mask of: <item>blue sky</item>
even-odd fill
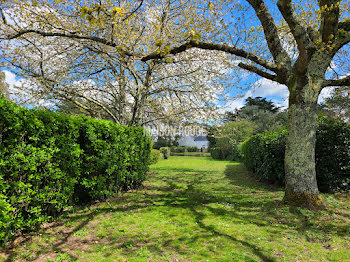
[[[239,81],[238,86],[246,87],[248,86],[250,87],[244,94],[241,90],[234,88],[230,91],[231,97],[234,97],[240,94],[243,96],[235,99],[231,98],[226,110],[232,111],[236,108],[242,107],[246,98],[250,96],[253,97],[258,97],[256,96],[264,97],[272,101],[277,105],[283,108],[288,108],[288,91],[287,87],[270,81],[269,80],[257,77],[252,74],[249,74],[242,71],[240,83]],[[16,78],[16,76],[8,71],[6,71],[6,79],[10,86],[11,87],[16,84],[20,84],[20,79]],[[246,15],[252,17],[252,20],[249,20],[246,26],[252,26],[257,24],[257,19],[251,7],[247,12]],[[270,10],[273,14],[277,14],[277,17],[280,18],[276,6],[272,2],[274,1],[264,1],[269,5]],[[322,102],[327,95],[329,95],[331,88],[322,90],[319,101]]]

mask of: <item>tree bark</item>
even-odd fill
[[[316,111],[318,92],[314,90],[314,86],[308,84],[299,91],[291,92],[289,101],[288,122],[288,135],[286,140],[285,163],[285,177],[286,181],[285,196],[284,200],[291,206],[305,207],[309,209],[323,209],[325,206],[319,193],[316,178],[315,155],[316,133]]]

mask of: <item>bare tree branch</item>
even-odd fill
[[[278,0],[277,5],[283,17],[286,21],[297,43],[300,55],[303,56],[305,55],[310,56],[316,48],[310,38],[308,31],[312,30],[311,28],[307,29],[307,28],[303,23],[296,15],[293,10],[292,4],[292,0]]]
[[[344,86],[350,86],[350,75],[347,76],[343,78],[332,80],[325,80],[323,84],[323,87],[332,86],[339,86],[337,87]]]
[[[124,21],[128,19],[128,18],[139,10],[143,4],[144,0],[140,0],[140,4],[132,11],[122,20]]]
[[[333,58],[340,49],[344,46],[350,43],[350,32],[344,32],[340,34],[339,34],[335,40],[334,42],[334,46],[331,51],[331,57]]]
[[[77,39],[88,40],[103,44],[107,46],[113,47],[120,50],[123,53],[129,56],[138,56],[125,50],[121,47],[113,42],[106,40],[106,39],[94,36],[89,36],[79,35],[74,32],[67,33],[53,32],[46,32],[38,30],[30,29],[24,29],[26,30],[21,30],[16,33],[17,34],[10,35],[4,38],[0,38],[0,39],[5,40],[10,40],[15,39],[27,34],[34,33],[40,35],[44,37],[62,37],[72,39]]]
[[[85,96],[81,94],[74,93],[74,96],[76,96],[86,99],[88,101],[93,103],[103,109],[114,121],[114,122],[119,123],[119,122],[116,116],[103,104],[87,96]]]
[[[321,23],[319,31],[320,31],[322,38],[323,43],[327,43],[333,38],[334,38],[338,30],[339,14],[340,10],[339,8],[340,0],[320,0],[318,1],[321,12]]]
[[[249,65],[241,62],[237,65],[241,68],[257,74],[265,78],[269,79],[273,81],[277,81],[277,75],[273,75],[266,72],[252,65]],[[281,83],[284,84],[284,83],[285,82]]]
[[[1,17],[3,21],[3,22],[6,26],[8,24],[7,21],[6,16],[5,16],[3,8],[0,6]]]
[[[181,45],[170,50],[169,54],[175,55],[195,47],[202,49],[222,51],[228,53],[250,60],[265,68],[274,72],[278,72],[279,66],[266,60],[259,57],[252,53],[246,51],[229,45],[212,43],[193,41],[189,42]],[[141,59],[143,62],[154,59],[160,59],[166,56],[166,54],[158,53],[160,52],[156,52],[146,56]]]
[[[193,109],[188,109],[190,110],[183,110],[183,111],[172,114],[159,117],[155,118],[142,122],[141,126],[143,126],[149,123],[150,123],[161,120],[168,119],[173,116],[178,116],[187,112]]]
[[[274,58],[275,63],[280,63],[287,67],[286,69],[291,69],[291,61],[289,56],[285,49],[282,46],[278,33],[278,31],[273,18],[265,4],[263,0],[247,0],[254,10],[262,25],[267,43],[270,51]]]

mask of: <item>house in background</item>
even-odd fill
[[[184,137],[180,137],[178,141],[179,145],[180,146],[184,146],[191,147],[195,146],[196,147],[200,150],[202,149],[202,151],[207,151],[209,145],[209,141],[207,140],[206,136],[200,136],[196,137],[192,136],[182,136]]]

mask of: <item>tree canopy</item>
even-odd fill
[[[313,208],[322,208],[322,202],[316,182],[315,161],[315,144],[317,100],[322,89],[331,86],[338,87],[350,85],[348,55],[350,39],[350,25],[349,2],[338,0],[284,0],[272,1],[254,0],[238,1],[214,0],[205,2],[197,0],[188,1],[152,0],[139,2],[131,1],[91,0],[82,2],[68,0],[42,1],[26,1],[10,0],[1,5],[1,13],[3,22],[0,26],[0,35],[3,61],[9,66],[38,81],[55,95],[81,80],[80,73],[97,74],[105,71],[111,60],[116,73],[111,68],[112,84],[118,79],[118,83],[129,82],[122,78],[132,76],[135,80],[134,88],[139,97],[132,102],[144,105],[146,93],[154,87],[153,69],[158,66],[164,68],[173,63],[173,72],[179,72],[177,56],[207,57],[209,50],[218,58],[209,58],[210,63],[217,63],[216,76],[238,68],[287,87],[289,91],[288,128],[285,163],[286,181],[286,191],[285,198],[288,203]],[[214,76],[219,81],[209,80],[212,85],[200,85],[200,89],[192,82],[190,90],[173,92],[174,85],[161,86],[160,90],[166,90],[167,95],[162,97],[151,96],[151,100],[156,97],[158,102],[200,115],[211,116],[202,112],[200,106],[211,108],[213,98],[223,82]],[[118,88],[118,117],[124,116],[127,106],[123,88]],[[206,66],[198,60],[199,68],[204,70],[202,76],[210,75]],[[227,67],[220,67],[230,57],[235,61]],[[173,112],[169,107],[156,107],[152,111],[162,112],[161,108],[166,108],[165,112]],[[83,90],[88,89],[91,83],[85,79]],[[94,104],[102,108],[106,106],[95,100]],[[174,77],[175,86],[183,82]],[[138,115],[145,116],[144,106]],[[133,72],[142,71],[140,78]],[[91,64],[95,70],[87,70]],[[184,103],[183,92],[188,102]],[[78,52],[67,52],[67,50],[78,50]],[[168,78],[163,73],[160,78]]]

